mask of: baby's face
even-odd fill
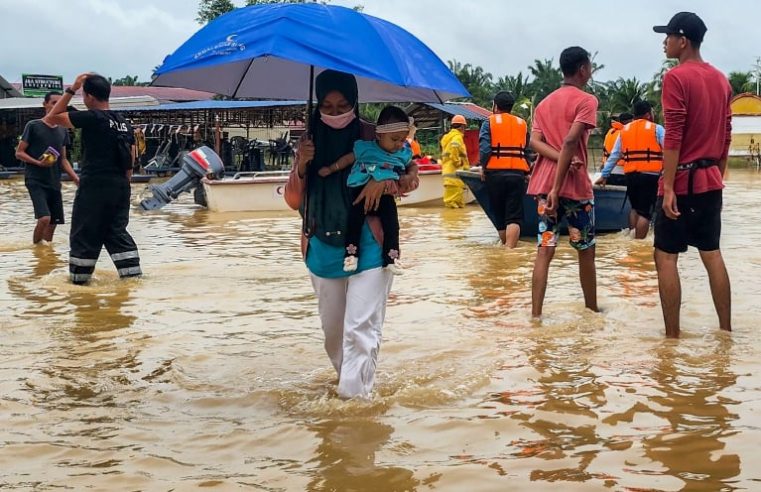
[[[377,134],[378,144],[384,151],[391,153],[397,152],[403,148],[406,138],[410,131],[405,130],[397,132]]]

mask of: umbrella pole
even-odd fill
[[[314,88],[314,66],[310,64],[309,87],[309,91],[307,101],[307,112],[305,122],[305,134],[310,137],[310,131],[311,129],[309,125],[311,116],[313,109],[313,102],[312,100]]]
[[[314,66],[310,64],[309,83],[309,91],[307,99],[307,111],[305,121],[305,134],[307,138],[311,138],[310,120],[313,109],[312,97],[314,89]],[[304,235],[309,236],[311,231],[309,230],[308,219],[308,173],[305,173],[305,179],[304,198],[303,196],[304,204],[302,222],[302,231]]]

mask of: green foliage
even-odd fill
[[[563,76],[559,67],[554,66],[554,59],[549,59],[541,60],[535,59],[534,64],[528,67],[533,79],[530,84],[531,90],[535,98],[536,105],[548,95],[559,87],[563,80]]]
[[[490,104],[492,96],[492,74],[484,71],[482,67],[469,64],[464,65],[460,62],[454,59],[448,61],[449,68],[453,72],[472,95],[471,100],[477,104],[482,106]]]
[[[728,77],[734,96],[745,92],[755,92],[755,80],[752,72],[733,71],[728,74]]]
[[[387,104],[375,103],[361,103],[359,106],[361,118],[372,123],[376,122],[379,115],[382,110]]]
[[[199,6],[198,14],[196,21],[200,24],[205,24],[215,19],[220,16],[233,10],[236,8],[231,0],[201,0]]]
[[[247,0],[247,6],[256,5],[270,4],[287,3],[306,3],[315,1],[313,0]],[[358,5],[353,7],[354,10],[360,11],[364,10],[362,5]],[[320,0],[319,3],[326,5],[331,1],[329,0]]]
[[[149,85],[149,82],[139,82],[137,75],[132,76],[128,75],[114,80],[112,80],[110,76],[108,79],[111,84],[115,86],[145,86]]]
[[[601,106],[606,111],[612,113],[631,112],[634,103],[641,100],[649,100],[652,90],[653,83],[644,83],[634,78],[629,79],[619,78],[616,80],[600,84],[601,88],[597,96]]]
[[[200,24],[205,24],[228,12],[233,11],[236,7],[231,0],[201,0],[199,5],[198,16],[195,20]],[[246,6],[257,5],[288,3],[306,3],[314,0],[246,0]],[[357,11],[363,11],[363,5],[357,5],[352,8]],[[326,5],[331,1],[329,0],[320,0],[321,4]]]
[[[521,71],[514,75],[509,74],[497,77],[495,82],[493,76],[481,67],[452,60],[448,62],[449,68],[459,79],[472,95],[470,101],[490,109],[493,95],[500,90],[510,91],[514,95],[516,102],[512,112],[530,122],[535,108],[544,98],[559,87],[563,80],[562,72],[552,59],[536,59],[525,74]],[[587,90],[598,98],[599,103],[598,110],[601,120],[600,127],[608,128],[610,116],[626,111],[631,111],[633,103],[639,100],[647,100],[653,105],[656,118],[659,120],[662,79],[666,72],[677,64],[677,60],[665,60],[660,71],[654,75],[652,81],[642,81],[635,78],[621,78],[611,81],[601,81],[591,80]],[[592,69],[593,75],[605,66],[595,60],[597,53],[592,54]]]

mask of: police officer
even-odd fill
[[[130,183],[134,152],[134,140],[132,127],[122,116],[109,109],[110,83],[104,77],[94,74],[80,74],[44,120],[49,124],[57,124],[65,127],[81,129],[83,154],[80,178],[80,186],[75,197],[72,215],[69,267],[71,281],[76,284],[86,284],[90,280],[101,249],[105,246],[121,278],[141,275],[140,261],[136,243],[127,231],[130,203]],[[88,110],[66,113],[66,107],[79,88],[83,88],[83,100]]]

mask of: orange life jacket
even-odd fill
[[[490,170],[517,170],[529,172],[529,165],[525,156],[525,152],[527,145],[527,124],[525,120],[508,113],[497,113],[489,116],[491,147],[491,155],[486,167]]]
[[[419,156],[423,155],[421,153],[421,148],[419,142],[413,139],[407,138],[407,141],[410,146],[410,147],[413,157]]]
[[[619,135],[619,131],[623,128],[623,124],[617,121],[613,121],[611,125],[611,129],[606,134],[603,145],[603,149],[602,166],[606,163],[611,154]],[[623,166],[623,161],[622,159],[617,162],[618,166]]]
[[[657,140],[656,133],[656,124],[646,119],[639,119],[627,124],[621,132],[621,147],[624,163],[624,172],[628,174],[632,172],[650,172],[657,173],[662,170],[663,162],[663,156],[662,149]]]

